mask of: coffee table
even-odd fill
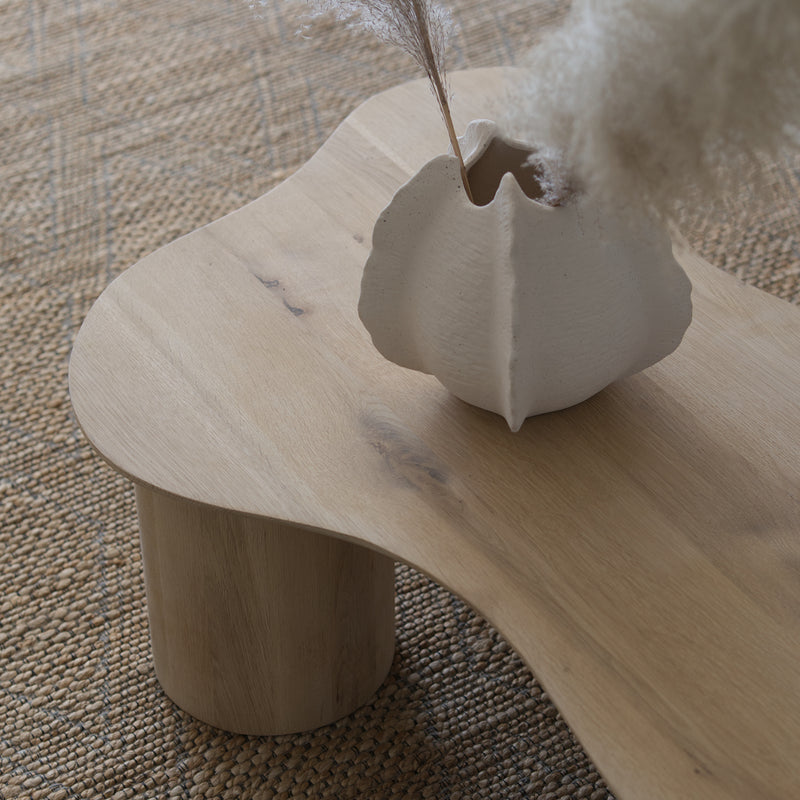
[[[445,147],[443,129],[425,83],[413,82],[377,96],[351,114],[312,160],[273,192],[143,259],[107,287],[80,329],[69,366],[72,401],[82,429],[101,455],[136,484],[155,667],[166,693],[185,709],[213,725],[248,734],[286,733],[325,724],[365,702],[387,674],[393,653],[393,561],[410,563],[461,596],[496,626],[529,664],[621,800],[787,799],[800,796],[800,310],[737,281],[684,249],[678,254],[694,284],[695,318],[680,349],[668,359],[571,409],[530,419],[513,435],[501,418],[453,399],[434,379],[383,361],[355,315],[360,279],[374,221],[400,184]],[[452,75],[457,123],[493,114],[506,73],[491,68]]]

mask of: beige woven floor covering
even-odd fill
[[[132,490],[94,455],[75,425],[67,394],[67,360],[76,331],[92,302],[115,275],[153,249],[261,195],[306,161],[345,115],[373,93],[417,75],[406,56],[334,27],[321,25],[310,40],[296,37],[297,20],[278,0],[268,0],[255,20],[245,0],[3,0],[0,14],[0,509],[0,798],[397,798],[609,798],[610,793],[543,691],[502,638],[458,600],[408,568],[398,567],[397,653],[389,678],[370,704],[342,722],[302,736],[250,738],[220,732],[183,714],[162,693],[152,670]],[[696,220],[690,238],[710,260],[792,301],[800,297],[799,173],[775,172],[775,208],[743,230]],[[514,63],[564,4],[542,0],[460,0],[452,3],[460,28],[451,68]]]

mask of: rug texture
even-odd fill
[[[68,358],[76,332],[91,304],[112,278],[150,251],[254,199],[301,167],[351,109],[378,91],[419,75],[404,55],[333,25],[319,25],[310,39],[296,36],[297,14],[275,0],[251,10],[245,0],[4,0],[0,5],[0,628],[0,799],[133,798],[514,798],[608,800],[612,795],[543,690],[504,639],[459,600],[407,567],[397,567],[397,652],[389,678],[367,706],[330,727],[298,736],[244,737],[215,730],[180,711],[163,694],[152,670],[133,490],[92,452],[72,416],[67,387]],[[798,170],[773,170],[774,206],[754,217],[745,209],[733,220],[690,219],[686,236],[711,262],[792,302],[800,298],[800,179]],[[513,64],[567,5],[557,0],[455,0],[451,4],[460,27],[450,68]]]

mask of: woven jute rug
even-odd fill
[[[3,0],[0,14],[0,560],[0,798],[411,798],[611,798],[610,792],[543,690],[505,641],[458,599],[407,567],[397,568],[397,652],[390,676],[369,705],[336,724],[304,735],[256,738],[228,734],[198,722],[175,707],[159,689],[151,661],[132,487],[96,458],[75,424],[67,392],[68,355],[76,332],[91,304],[111,279],[148,252],[266,192],[305,162],[353,107],[374,93],[418,75],[406,56],[334,25],[318,25],[311,40],[297,36],[296,14],[274,0],[252,11],[244,0],[68,0]],[[774,170],[774,208],[737,222],[690,220],[689,239],[712,262],[791,301],[800,298],[799,170]],[[556,0],[460,0],[450,3],[460,26],[450,68],[513,64],[566,6]]]

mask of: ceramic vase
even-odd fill
[[[466,197],[456,157],[443,155],[432,160],[399,189],[375,225],[371,252],[363,274],[358,312],[378,351],[395,364],[434,375],[452,394],[473,405],[502,415],[516,432],[528,416],[563,409],[589,398],[612,382],[638,372],[668,355],[678,346],[691,319],[690,281],[674,258],[669,234],[654,220],[629,208],[618,212],[577,193],[561,206],[545,205],[535,169],[526,165],[531,148],[503,139],[494,123],[481,119],[470,124],[461,142],[474,202]]]

